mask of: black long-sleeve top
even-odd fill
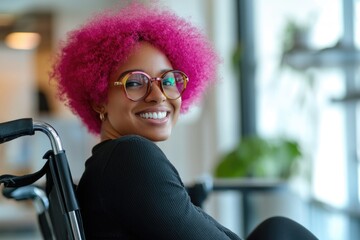
[[[146,139],[135,135],[122,137],[118,139],[105,141],[93,147],[93,155],[86,161],[85,170],[77,189],[77,195],[80,207],[87,239],[129,239],[204,240],[240,239],[238,236],[220,224],[201,209],[192,204],[177,171],[157,145]]]

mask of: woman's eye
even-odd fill
[[[126,82],[126,87],[129,88],[136,87],[140,87],[144,86],[147,82],[147,80],[146,76],[144,76],[140,74],[134,74],[134,75],[128,78]]]
[[[175,78],[173,77],[168,77],[164,79],[163,80],[163,86],[175,86]]]
[[[129,87],[139,87],[143,85],[143,83],[139,81],[129,80],[127,82],[126,80],[126,85],[127,89]]]

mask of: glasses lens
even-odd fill
[[[169,99],[175,99],[179,98],[185,89],[186,85],[186,77],[182,72],[176,71],[172,71],[167,73],[163,76],[162,83],[162,87],[165,94]]]
[[[132,100],[136,101],[140,99],[146,95],[148,90],[149,79],[145,74],[139,73],[130,73],[127,77],[125,81],[125,90],[127,94],[128,98],[132,99]]]

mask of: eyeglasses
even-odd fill
[[[139,101],[144,99],[151,93],[152,82],[156,81],[162,83],[159,85],[162,92],[167,99],[174,100],[180,98],[186,87],[189,80],[186,74],[181,71],[177,70],[170,70],[160,74],[162,76],[153,78],[146,73],[141,71],[127,71],[120,75],[117,81],[114,82],[114,86],[123,86],[126,94],[127,98],[133,101]]]

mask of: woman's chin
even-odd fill
[[[144,135],[142,136],[154,142],[159,142],[167,140],[170,136],[171,132],[167,133],[163,133],[151,134],[149,134]]]

